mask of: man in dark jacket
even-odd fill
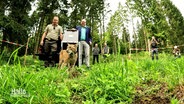
[[[79,32],[79,66],[83,65],[82,64],[82,56],[84,50],[85,56],[85,61],[87,68],[90,68],[90,45],[92,44],[91,29],[87,26],[86,25],[86,20],[84,19],[82,19],[81,24],[81,26],[77,26],[77,28],[76,28]]]

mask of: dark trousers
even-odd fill
[[[45,52],[45,59],[46,57],[45,63],[45,67],[49,66],[50,63],[52,66],[55,66],[55,61],[57,49],[57,41],[50,40],[52,41],[48,40],[45,40],[44,48]]]
[[[93,55],[93,64],[95,64],[95,60],[96,60],[98,64],[99,62],[99,55]]]
[[[152,48],[152,60],[154,60],[154,55],[156,55],[156,59],[158,60],[158,48]]]

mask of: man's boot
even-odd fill
[[[54,67],[56,66],[56,60],[58,57],[57,56],[57,52],[52,52],[51,59],[51,66]]]
[[[158,56],[156,56],[157,61],[158,60]]]

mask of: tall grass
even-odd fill
[[[22,66],[22,58],[17,57],[16,50],[12,55],[14,59],[14,64],[5,64],[0,67],[0,103],[30,104],[60,104],[64,103],[66,104],[71,103],[75,104],[79,103],[89,104],[94,103],[101,104],[105,104],[112,103],[110,104],[118,103],[122,103],[129,104],[133,102],[135,94],[135,87],[143,82],[150,80],[160,81],[168,83],[171,88],[179,84],[183,84],[183,79],[184,70],[183,72],[184,64],[183,65],[184,57],[175,60],[172,56],[165,54],[160,54],[160,59],[157,61],[152,61],[148,54],[149,53],[141,53],[136,57],[133,55],[131,60],[127,59],[126,56],[119,55],[115,56],[111,56],[109,62],[97,64],[92,66],[91,70],[83,69],[86,70],[81,72],[81,76],[72,79],[68,78],[68,73],[66,73],[65,69],[61,70],[57,70],[57,68],[45,68],[40,65],[44,63],[37,60],[33,60],[29,55],[27,62],[28,62],[27,66]],[[178,102],[174,98],[170,100],[173,102]],[[81,68],[76,69],[81,71]]]
[[[17,55],[17,53],[20,48],[19,48],[13,52],[10,57],[7,63],[1,66],[0,67],[0,99],[1,103],[21,104],[30,103],[28,104],[33,104],[38,103],[45,104],[54,103],[52,104],[59,103],[68,103],[70,100],[70,93],[65,83],[63,83],[64,78],[67,78],[66,72],[64,75],[64,71],[65,70],[59,71],[55,68],[45,68],[41,66],[42,62],[38,61],[39,60],[32,61],[32,65],[26,66],[28,67],[22,66],[22,63]]]

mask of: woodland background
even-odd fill
[[[111,17],[108,25],[105,25],[105,22],[107,14],[112,12],[109,8],[109,4],[104,0],[71,0],[70,2],[66,0],[8,0],[1,0],[0,3],[0,40],[8,40],[8,41],[26,45],[28,38],[30,38],[28,54],[33,54],[38,53],[39,42],[44,29],[47,24],[51,23],[53,16],[58,15],[60,19],[59,24],[65,29],[76,27],[78,25],[80,25],[80,21],[83,17],[87,19],[87,25],[91,27],[92,31],[93,43],[98,43],[102,49],[102,43],[107,42],[110,47],[111,51],[110,52],[115,54],[119,53],[124,54],[128,54],[131,48],[142,48],[146,50],[149,48],[148,41],[151,37],[151,36],[155,36],[159,42],[159,47],[166,48],[164,51],[169,52],[167,48],[176,45],[181,45],[181,49],[182,48],[184,37],[184,19],[180,11],[176,7],[170,0],[127,0],[126,5],[122,5],[119,3],[118,9]],[[19,47],[2,42],[0,45],[0,51],[10,53]],[[19,51],[19,55],[24,55],[25,51],[25,48],[21,48]],[[130,23],[132,24],[133,32],[130,32],[128,29]],[[136,26],[133,20],[139,18],[137,21]],[[32,11],[32,7],[36,7],[36,11]],[[138,52],[137,50],[132,52]]]

